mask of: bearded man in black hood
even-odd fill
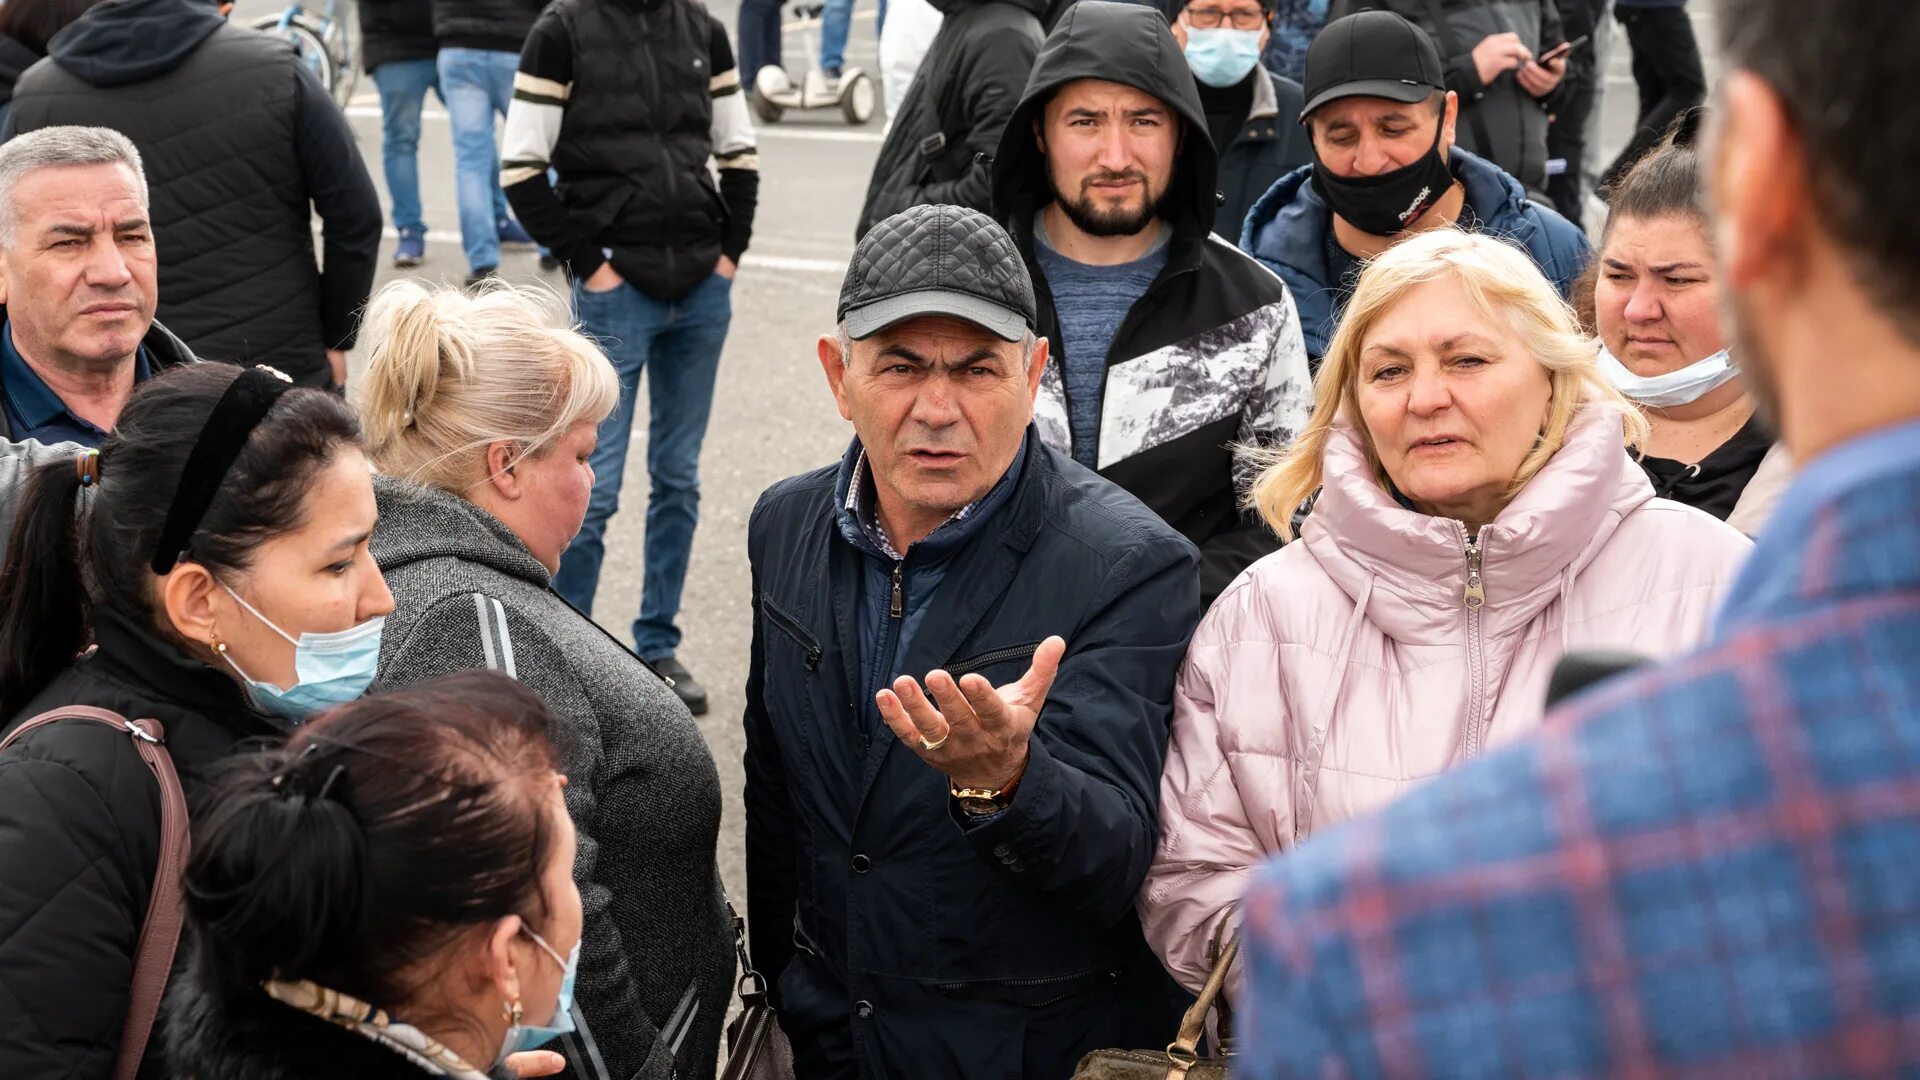
[[[1141,5],[1084,0],[1070,9],[1047,39],[994,157],[994,210],[1016,239],[1037,290],[1040,332],[1051,345],[1035,408],[1035,425],[1047,444],[1127,489],[1200,548],[1203,601],[1209,602],[1255,559],[1279,547],[1269,529],[1237,511],[1240,495],[1259,467],[1257,448],[1284,447],[1304,424],[1313,403],[1307,359],[1293,300],[1280,278],[1212,231],[1219,170],[1207,120],[1182,50],[1159,11]]]

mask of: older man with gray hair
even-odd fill
[[[133,142],[113,130],[90,127],[50,127],[0,143],[0,439],[98,446],[115,424],[135,385],[162,368],[195,360],[187,346],[155,321],[157,263],[142,162]]]
[[[1199,615],[1198,555],[1193,545],[1123,489],[1048,447],[1031,425],[1046,356],[1030,276],[1011,236],[984,214],[950,205],[922,205],[877,222],[858,246],[841,292],[838,329],[816,345],[827,383],[854,436],[841,462],[782,482],[763,495],[748,524],[755,618],[746,708],[746,842],[755,962],[772,979],[799,1076],[1065,1077],[1088,1049],[1172,1036],[1178,992],[1146,948],[1133,908],[1151,856],[1175,674]]]

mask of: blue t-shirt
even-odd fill
[[[4,408],[11,439],[15,441],[38,441],[44,444],[70,442],[97,448],[109,433],[73,413],[64,402],[23,359],[14,347],[9,322],[0,322],[0,407]],[[147,349],[142,345],[136,350],[135,385],[151,377],[152,366]]]
[[[1113,338],[1132,306],[1145,294],[1167,263],[1169,231],[1163,224],[1153,248],[1137,261],[1109,266],[1088,265],[1068,258],[1054,249],[1038,214],[1035,220],[1035,257],[1050,292],[1063,340],[1055,345],[1066,394],[1073,459],[1089,468],[1097,467],[1098,438],[1107,360]]]

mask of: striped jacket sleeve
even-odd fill
[[[756,209],[759,179],[756,141],[737,64],[723,22],[709,14],[712,115],[710,130],[712,153],[718,168],[720,190],[728,215],[722,242],[723,254],[737,263],[749,244]]]
[[[566,263],[576,280],[590,277],[606,260],[591,229],[574,222],[553,187],[548,174],[552,153],[559,139],[565,109],[572,90],[574,62],[571,40],[555,9],[549,8],[536,22],[528,36],[515,77],[502,146],[500,182],[517,217],[533,237]]]

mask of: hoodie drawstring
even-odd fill
[[[1337,708],[1349,660],[1365,617],[1375,580],[1374,575],[1368,574],[1344,632],[1342,644],[1336,660],[1330,685],[1318,709],[1304,757],[1300,763],[1299,789],[1296,795],[1294,841],[1296,846],[1310,833],[1317,794],[1317,782],[1331,720]]]

